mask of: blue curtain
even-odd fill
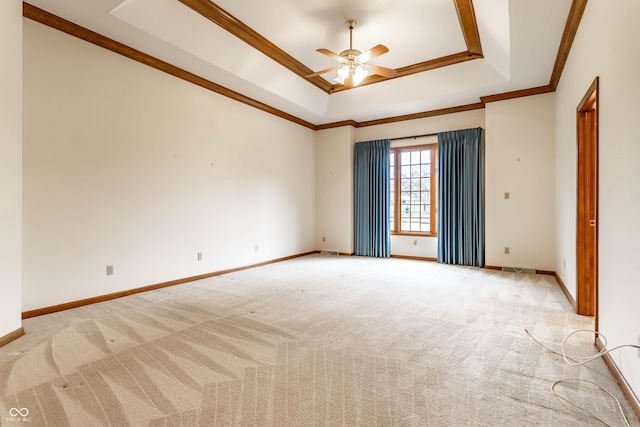
[[[481,128],[438,133],[438,155],[439,159],[438,184],[438,262],[452,264],[478,266],[483,267],[485,262],[484,245],[484,145]]]
[[[390,139],[384,139],[357,143],[355,148],[354,231],[354,255],[382,257],[390,257]]]

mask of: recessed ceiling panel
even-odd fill
[[[385,0],[366,0],[307,2],[296,0],[268,0],[257,2],[242,2],[231,0],[217,0],[217,4],[236,17],[241,17],[243,22],[295,58],[313,70],[327,68],[333,65],[332,61],[316,52],[316,48],[325,48],[338,53],[349,48],[349,32],[345,25],[346,19],[355,19],[358,23],[353,32],[353,45],[356,50],[364,51],[378,44],[386,45],[390,52],[375,59],[372,63],[392,68],[398,68],[466,50],[454,2],[450,0],[408,0],[397,2]]]

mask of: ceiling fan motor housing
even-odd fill
[[[361,51],[354,49],[348,49],[341,52],[340,55],[341,56],[350,61],[355,59],[356,58],[361,55]]]

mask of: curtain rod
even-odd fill
[[[390,138],[390,141],[402,140],[407,139],[414,139],[422,137],[436,136],[439,134],[437,133],[430,133],[428,134],[424,134],[411,136],[392,138]]]

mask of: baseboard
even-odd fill
[[[545,275],[556,276],[556,272],[555,271],[547,270],[537,270],[536,268],[536,274]]]
[[[21,327],[14,331],[1,337],[0,338],[0,347],[2,347],[7,344],[16,339],[24,335],[24,329]]]
[[[415,260],[426,261],[433,262],[437,262],[437,258],[429,257],[412,256],[404,255],[395,255],[393,254],[389,257],[394,258],[406,259]]]
[[[212,272],[184,278],[127,290],[98,296],[42,308],[26,311],[22,313],[22,318],[25,319],[66,310],[123,297],[139,293],[177,285],[239,271],[258,267],[318,253],[321,251],[311,251],[303,253],[279,258],[255,264]]]
[[[634,411],[637,417],[640,419],[640,401],[618,367],[608,352],[602,356],[602,357],[610,371],[616,379],[624,394]],[[605,347],[599,337],[596,337],[595,344],[599,351],[602,351]]]
[[[547,275],[555,276],[556,275],[555,271],[534,269],[536,274]],[[486,265],[484,267],[485,269],[494,270],[502,270],[503,268],[502,266]]]
[[[572,306],[573,308],[576,313],[578,312],[577,302],[576,301],[573,297],[568,290],[566,286],[560,277],[557,273],[554,273],[553,275],[563,291],[566,297]]]

